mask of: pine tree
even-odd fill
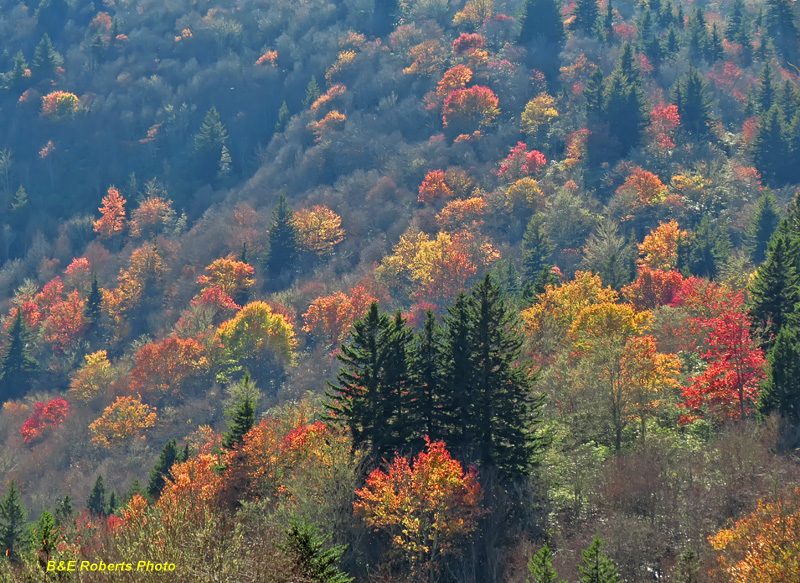
[[[170,470],[177,460],[177,443],[174,439],[168,441],[163,447],[158,460],[150,475],[147,491],[148,494],[153,500],[157,500],[166,483],[166,478],[170,477]]]
[[[788,159],[793,161],[800,160],[800,107],[795,114],[786,132],[786,138],[789,157]],[[788,163],[786,169],[786,178],[792,182],[800,182],[800,165]]]
[[[428,309],[422,329],[416,336],[410,360],[411,388],[409,395],[409,415],[415,431],[415,449],[421,450],[426,434],[433,442],[445,438],[443,433],[444,423],[441,400],[444,381],[442,366],[444,359],[444,350],[442,332],[434,313]]]
[[[533,283],[539,275],[543,268],[549,269],[551,265],[549,261],[555,248],[550,241],[544,228],[543,216],[539,213],[533,215],[525,231],[521,247],[522,249],[522,270],[525,281]]]
[[[87,508],[94,516],[102,516],[107,510],[107,506],[106,493],[102,475],[98,475],[96,482],[87,500]]]
[[[58,53],[55,49],[49,36],[45,33],[42,37],[40,42],[35,49],[32,65],[32,71],[39,76],[44,76],[53,75],[63,62],[63,58]]]
[[[773,346],[766,357],[769,363],[768,377],[762,386],[760,392],[758,406],[759,413],[766,416],[775,411],[795,424],[800,422],[800,329],[795,325],[791,324],[782,328],[778,334]]]
[[[22,320],[22,309],[17,309],[11,324],[8,329],[8,341],[5,348],[5,353],[0,368],[0,402],[24,396],[31,388],[32,382],[38,367],[35,361],[29,356],[27,327]]]
[[[749,67],[752,63],[753,55],[752,38],[749,29],[749,24],[744,23],[741,27],[734,41],[742,47],[740,55],[741,57],[741,62],[743,67]]]
[[[284,547],[287,553],[292,559],[295,574],[299,580],[310,583],[350,583],[354,580],[339,568],[342,555],[346,549],[346,545],[338,545],[325,549],[331,535],[321,536],[314,525],[293,520],[286,532],[286,543]]]
[[[611,559],[601,552],[601,548],[604,543],[600,537],[596,536],[588,548],[582,552],[583,560],[583,565],[579,565],[578,569],[581,576],[580,583],[619,583],[616,567]]]
[[[320,90],[315,76],[312,75],[311,79],[308,84],[306,88],[306,92],[305,96],[304,105],[307,107],[314,103],[320,96]]]
[[[787,142],[782,113],[777,105],[774,105],[761,117],[753,144],[753,162],[767,183],[771,185],[781,185],[786,182],[787,166],[787,157],[789,149]]]
[[[20,548],[24,542],[27,511],[21,501],[15,482],[11,480],[5,498],[0,501],[0,556],[7,556],[14,562],[20,557]]]
[[[573,30],[579,31],[588,36],[596,34],[596,30],[599,13],[598,3],[597,0],[577,0],[573,14],[575,18],[572,25]]]
[[[60,500],[56,506],[54,514],[54,519],[55,523],[59,528],[68,526],[72,524],[74,520],[74,509],[72,504],[71,497],[67,494]]]
[[[644,129],[649,121],[644,92],[641,85],[641,75],[635,62],[632,45],[625,44],[617,67],[605,85],[602,121],[608,125],[610,134],[618,140],[622,148],[623,154],[639,143]]]
[[[766,260],[759,268],[749,288],[750,306],[750,317],[754,327],[761,340],[762,347],[769,348],[780,331],[787,324],[796,304],[800,299],[796,267],[791,256],[790,239],[779,231],[774,236],[769,248]]]
[[[680,50],[680,44],[675,26],[671,24],[669,27],[664,45],[664,53],[669,56],[672,56]]]
[[[737,41],[744,24],[745,8],[743,0],[734,0],[731,10],[729,14],[725,31],[725,38],[732,42],[739,42]]]
[[[474,413],[470,394],[473,383],[473,347],[470,336],[472,305],[472,299],[461,292],[447,310],[448,314],[443,317],[444,325],[444,348],[442,400],[446,426],[445,433],[447,437],[445,441],[452,452],[470,453],[471,441],[474,435],[473,419]]]
[[[35,552],[45,554],[45,562],[57,547],[57,539],[59,530],[51,513],[45,508],[42,512],[32,532],[32,537],[33,548]]]
[[[390,459],[394,453],[406,452],[411,435],[419,432],[410,424],[408,398],[411,382],[409,366],[409,354],[412,348],[413,334],[402,314],[398,311],[385,331],[379,338],[379,345],[381,349],[381,369],[383,401],[380,411],[384,414],[377,418],[383,429],[384,435],[377,450],[379,459]]]
[[[245,373],[244,377],[236,384],[230,388],[232,402],[226,410],[228,430],[222,435],[222,446],[227,449],[233,449],[243,441],[244,437],[255,424],[255,413],[260,395],[255,383],[251,381],[249,373]]]
[[[606,5],[606,13],[604,19],[603,25],[603,29],[605,36],[605,40],[607,44],[612,44],[614,38],[613,19],[614,21],[613,13],[613,9],[612,0],[607,0]]]
[[[775,102],[775,91],[773,87],[773,74],[772,69],[769,63],[766,63],[762,68],[759,80],[760,82],[757,97],[757,103],[761,114],[768,112]]]
[[[275,132],[282,132],[285,128],[287,123],[291,116],[288,106],[286,101],[284,100],[278,112],[278,117],[275,128]]]
[[[761,197],[758,202],[755,213],[747,230],[747,238],[751,259],[755,265],[761,264],[766,258],[770,240],[779,223],[779,213],[776,199],[768,188]]]
[[[556,571],[553,567],[553,556],[551,551],[546,542],[528,562],[528,568],[531,579],[526,579],[526,583],[566,583],[566,581],[558,580],[558,575]]]
[[[777,102],[783,112],[785,118],[788,122],[794,119],[795,115],[800,111],[800,93],[791,81],[786,80],[777,98]]]
[[[710,114],[711,102],[707,85],[702,79],[697,69],[691,66],[683,83],[678,83],[675,97],[675,101],[681,121],[681,126],[692,134],[700,136],[705,135],[709,132],[712,119]]]
[[[276,278],[288,273],[295,269],[298,252],[297,232],[294,223],[294,215],[290,209],[285,195],[281,194],[276,208],[273,212],[273,222],[268,232],[268,248],[265,263],[265,268],[269,277]]]

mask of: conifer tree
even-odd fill
[[[398,15],[399,0],[383,0],[385,1],[376,2],[373,14],[373,34],[379,37],[387,35],[393,30],[395,21]]]
[[[681,126],[693,135],[705,135],[709,132],[711,119],[711,102],[707,85],[702,79],[696,68],[690,67],[684,82],[677,84],[675,100],[681,122]]]
[[[784,116],[787,122],[793,120],[797,112],[800,111],[800,92],[791,81],[787,80],[782,87],[777,98],[777,102],[784,114]]]
[[[331,535],[321,536],[314,525],[293,520],[286,532],[286,538],[285,549],[292,560],[295,573],[299,580],[310,583],[349,583],[354,580],[339,568],[339,564],[343,553],[346,549],[346,545],[336,545],[326,549]]]
[[[212,106],[206,114],[199,132],[195,135],[194,142],[198,172],[206,180],[210,180],[216,177],[218,172],[222,168],[223,154],[228,138],[227,130],[221,121],[216,108]]]
[[[109,516],[115,513],[119,509],[120,503],[119,497],[117,493],[112,490],[110,494],[106,505],[105,514]]]
[[[766,348],[771,347],[775,337],[788,322],[790,315],[794,312],[795,306],[800,299],[796,266],[791,254],[789,238],[778,230],[769,246],[766,260],[759,268],[749,288],[750,304],[750,317],[754,327],[761,340],[761,345]]]
[[[74,509],[72,504],[71,497],[67,494],[60,500],[56,506],[54,514],[54,520],[57,527],[65,527],[71,525],[74,519]]]
[[[767,380],[762,385],[759,396],[758,409],[762,415],[768,415],[775,411],[785,418],[796,424],[800,422],[800,328],[794,323],[781,328],[767,357],[769,364]]]
[[[57,539],[59,530],[51,513],[45,508],[42,512],[32,532],[32,539],[34,551],[45,555],[46,561],[52,553],[57,547]]]
[[[765,16],[765,23],[769,36],[783,57],[788,60],[794,59],[797,55],[800,34],[795,18],[795,9],[791,0],[766,0],[767,10]]]
[[[408,398],[411,380],[409,368],[409,354],[412,348],[413,336],[412,331],[408,328],[406,318],[398,311],[385,331],[379,338],[379,344],[381,351],[381,378],[383,401],[378,420],[385,433],[377,450],[379,457],[389,459],[395,453],[402,453],[407,447],[412,434],[417,433],[410,423]]]
[[[38,367],[35,361],[29,356],[27,327],[22,320],[22,309],[17,309],[11,324],[8,329],[8,339],[2,361],[0,365],[0,402],[20,397],[26,394],[31,387],[33,379]]]
[[[725,31],[725,38],[732,42],[738,42],[737,40],[744,24],[745,8],[743,0],[734,0],[731,10],[729,14]]]
[[[596,34],[596,30],[599,13],[598,4],[597,0],[577,0],[575,8],[573,12],[575,18],[572,25],[573,30],[579,31],[588,36]]]
[[[58,67],[63,63],[63,59],[55,49],[49,36],[45,32],[35,50],[32,65],[32,69],[37,75],[42,76],[53,75]]]
[[[101,314],[102,300],[102,294],[99,287],[96,275],[94,273],[93,276],[91,286],[85,305],[84,312],[84,316],[87,322],[91,325],[95,324],[99,319]]]
[[[623,47],[619,63],[605,85],[602,121],[608,125],[609,131],[620,143],[623,154],[639,143],[643,131],[649,120],[646,108],[646,100],[641,84],[641,75],[636,64],[632,46],[626,43]]]
[[[11,210],[16,212],[20,211],[27,206],[29,201],[27,192],[21,184],[16,192],[11,204]]]
[[[470,388],[473,384],[473,347],[470,339],[472,304],[471,298],[461,293],[447,309],[447,313],[444,317],[444,349],[445,359],[443,364],[444,376],[442,402],[446,418],[446,442],[452,451],[466,451],[473,436],[472,430],[473,405],[470,399]]]
[[[781,111],[777,105],[774,105],[761,117],[753,144],[753,160],[756,167],[761,173],[767,183],[773,185],[783,185],[786,181],[787,156],[789,147],[786,142],[786,138]]]
[[[521,30],[518,43],[522,45],[527,45],[532,42],[539,42],[554,48],[560,52],[566,40],[561,8],[561,2],[557,0],[525,0],[524,5],[524,12],[521,18]]]
[[[695,62],[708,55],[709,46],[710,42],[709,33],[706,25],[704,13],[700,7],[696,6],[688,23],[689,29],[688,33],[689,37],[689,54],[693,62]]]
[[[226,410],[228,430],[222,435],[222,446],[227,449],[233,449],[242,442],[244,437],[255,424],[255,413],[260,395],[255,383],[251,381],[249,373],[245,373],[244,377],[237,383],[230,388],[232,402]]]
[[[146,487],[145,489],[137,478],[131,484],[126,493],[123,502],[126,505],[134,496],[138,495],[143,497],[147,497]]]
[[[605,40],[607,44],[611,44],[614,38],[613,19],[613,7],[612,0],[607,0],[606,7],[606,13],[604,19],[603,25],[603,29],[605,36]]]
[[[592,121],[596,121],[602,112],[603,106],[603,97],[604,77],[601,69],[598,67],[593,70],[585,86],[583,94],[586,100],[586,105],[587,115]]]
[[[21,49],[16,54],[13,60],[12,70],[6,76],[6,80],[9,88],[16,89],[22,86],[26,81],[26,71],[28,68],[28,64]]]
[[[761,197],[758,202],[755,213],[747,230],[747,240],[750,253],[751,259],[755,265],[761,264],[766,258],[770,240],[779,223],[779,217],[776,199],[768,188]]]
[[[553,556],[549,546],[545,543],[528,563],[528,567],[530,578],[526,579],[526,583],[567,583],[563,580],[558,580],[558,575],[553,566]]]
[[[712,26],[712,30],[709,45],[709,62],[712,64],[721,60],[724,55],[724,51],[721,37],[715,22]]]
[[[411,388],[409,395],[409,415],[415,431],[415,449],[421,450],[426,434],[433,442],[444,438],[443,431],[445,423],[443,416],[441,399],[444,380],[442,365],[444,361],[444,350],[442,332],[434,313],[428,309],[422,329],[416,336],[410,360]]]
[[[13,479],[9,485],[5,498],[0,501],[0,556],[7,556],[14,562],[19,558],[21,545],[24,541],[25,533],[25,527],[27,511],[21,501],[19,492]]]
[[[166,478],[170,476],[170,471],[173,465],[176,463],[178,454],[177,449],[177,443],[174,439],[168,441],[163,447],[158,460],[150,475],[147,492],[150,497],[155,500],[159,497],[166,483]]]
[[[278,112],[278,117],[275,128],[275,132],[281,132],[285,129],[286,125],[289,120],[291,116],[288,106],[286,101],[284,100]]]
[[[523,276],[526,282],[535,282],[543,268],[549,269],[551,265],[549,261],[552,254],[555,249],[545,231],[543,217],[540,213],[533,215],[529,223],[523,236],[522,246],[522,265]]]
[[[87,508],[94,516],[102,516],[107,510],[107,506],[106,493],[102,475],[99,475],[92,490],[87,500]]]
[[[577,567],[581,576],[580,583],[619,583],[619,579],[617,573],[617,569],[612,560],[601,551],[601,548],[604,543],[600,537],[596,536],[588,548],[582,552],[583,560],[583,564]]]
[[[800,160],[800,108],[798,108],[788,128],[786,137],[789,160]],[[787,179],[793,182],[800,182],[800,166],[794,163],[788,163],[786,170]]]
[[[759,110],[763,116],[764,112],[768,112],[775,102],[775,91],[773,85],[773,74],[772,69],[769,63],[765,63],[761,71],[759,79],[759,87],[757,95],[757,102]]]
[[[749,29],[749,23],[744,23],[741,27],[739,32],[734,41],[742,47],[740,54],[742,66],[745,67],[752,65],[753,55],[752,38]]]
[[[290,273],[295,267],[298,251],[297,233],[294,223],[294,215],[290,209],[285,195],[281,194],[276,208],[273,212],[273,222],[268,232],[268,247],[265,265],[266,270],[269,276],[275,278],[279,277],[283,274]]]
[[[313,74],[306,88],[306,92],[305,96],[304,105],[307,107],[314,103],[321,95],[319,87],[315,76]]]
[[[706,277],[712,280],[718,275],[719,268],[727,258],[731,246],[729,237],[723,227],[712,227],[707,215],[703,217],[692,238],[689,253],[689,268],[692,274],[701,277]]]

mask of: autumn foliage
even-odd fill
[[[134,392],[142,393],[149,397],[159,398],[168,395],[177,396],[186,381],[207,371],[209,367],[209,360],[204,347],[194,339],[171,335],[159,341],[149,343],[140,348],[135,355],[135,363],[131,374],[130,389]]]
[[[487,87],[479,86],[474,86],[469,88],[456,90],[449,93],[445,99],[442,114],[444,128],[455,136],[461,134],[469,134],[488,127],[500,113],[499,102],[493,91]]]
[[[92,436],[91,441],[99,446],[107,449],[116,446],[121,445],[132,439],[145,439],[143,432],[155,425],[157,418],[156,409],[142,402],[141,397],[123,396],[118,398],[104,410],[102,415],[88,426]]]
[[[108,194],[102,200],[102,206],[98,209],[102,215],[100,219],[94,221],[94,230],[104,238],[108,238],[117,233],[122,231],[126,214],[124,206],[127,201],[122,197],[118,189],[112,186],[108,190]]]
[[[448,198],[454,194],[446,182],[444,170],[434,170],[428,172],[425,177],[419,188],[418,201],[424,203],[430,203],[439,198]]]
[[[364,287],[359,285],[350,289],[349,295],[341,292],[326,296],[322,296],[314,300],[309,307],[307,312],[302,316],[305,323],[302,330],[325,338],[328,344],[336,346],[343,342],[353,322],[365,314],[370,304],[377,300],[368,293]]]
[[[43,436],[47,430],[60,426],[68,416],[70,409],[68,402],[61,398],[55,398],[46,403],[42,402],[36,402],[33,407],[33,414],[25,421],[20,430],[20,432],[26,444],[33,443]]]
[[[296,213],[294,222],[300,244],[308,250],[320,256],[324,256],[332,251],[334,247],[344,240],[345,232],[341,225],[341,217],[327,206],[321,205],[315,205],[308,209],[302,209]]]
[[[475,530],[483,494],[474,467],[465,473],[460,463],[452,458],[442,442],[426,440],[426,450],[418,455],[412,463],[405,457],[396,457],[386,472],[376,468],[367,479],[366,486],[356,492],[358,499],[354,504],[355,511],[369,526],[390,535],[393,549],[409,564],[412,575],[431,581],[438,568],[441,557],[456,550],[456,544]]]

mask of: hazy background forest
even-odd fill
[[[446,581],[800,583],[800,313],[800,12],[796,2],[640,0],[260,0],[220,3],[201,0],[42,0],[29,5],[0,0],[0,545],[0,577],[12,581],[165,581]],[[49,560],[140,561],[175,562],[176,573],[44,573]]]

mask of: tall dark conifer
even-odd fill
[[[92,490],[87,500],[87,508],[93,516],[102,516],[107,510],[106,492],[102,475],[99,475]]]
[[[597,0],[577,0],[575,8],[573,12],[575,18],[572,25],[573,30],[579,31],[588,36],[596,34],[599,14],[599,6]]]
[[[749,249],[751,258],[755,265],[761,264],[766,258],[770,240],[779,223],[779,213],[776,200],[774,196],[768,188],[759,200],[756,209],[755,213],[747,231],[747,245]]]
[[[774,186],[781,186],[787,182],[787,156],[789,152],[789,144],[787,143],[782,113],[777,105],[773,105],[767,112],[762,115],[758,125],[753,145],[753,160],[756,167],[761,173],[767,183]]]
[[[442,332],[434,313],[428,310],[421,331],[416,335],[411,357],[411,390],[409,396],[409,415],[415,430],[415,445],[421,450],[426,434],[434,441],[444,439],[444,431],[445,421],[443,417],[442,402],[444,380],[444,372],[442,368],[444,361],[444,350]]]
[[[711,101],[707,85],[694,67],[690,67],[683,82],[677,84],[675,99],[681,121],[681,127],[697,136],[705,135],[709,132],[711,119]]]
[[[759,268],[749,288],[750,306],[750,317],[763,346],[767,348],[771,347],[777,334],[788,323],[790,315],[794,312],[795,306],[800,299],[798,292],[800,288],[795,263],[792,256],[791,240],[780,231],[775,234],[769,248],[766,260]]]
[[[29,355],[27,327],[23,321],[21,309],[17,309],[16,313],[8,330],[8,338],[0,366],[0,402],[24,396],[30,389],[37,369],[37,364]]]
[[[231,406],[226,411],[228,418],[228,430],[222,435],[222,446],[227,449],[232,449],[242,442],[246,434],[255,424],[255,415],[258,402],[258,391],[255,385],[247,372],[242,379],[231,388],[232,400]]]
[[[8,557],[13,561],[18,560],[20,553],[20,546],[24,542],[27,511],[21,501],[19,492],[13,479],[9,485],[5,498],[0,501],[0,555]]]
[[[150,475],[147,491],[148,495],[154,500],[158,498],[166,483],[166,478],[170,477],[170,470],[177,460],[178,455],[177,448],[177,443],[174,439],[168,441],[162,449],[158,460]]]
[[[760,391],[758,409],[762,415],[768,415],[775,411],[795,424],[800,422],[800,330],[796,322],[781,329],[767,357],[769,364],[767,379],[762,386]]]
[[[291,273],[296,267],[296,262],[298,254],[298,246],[296,229],[294,223],[294,215],[289,206],[285,195],[281,193],[277,206],[273,212],[273,222],[268,232],[268,246],[265,264],[266,271],[270,277],[275,278]]]

